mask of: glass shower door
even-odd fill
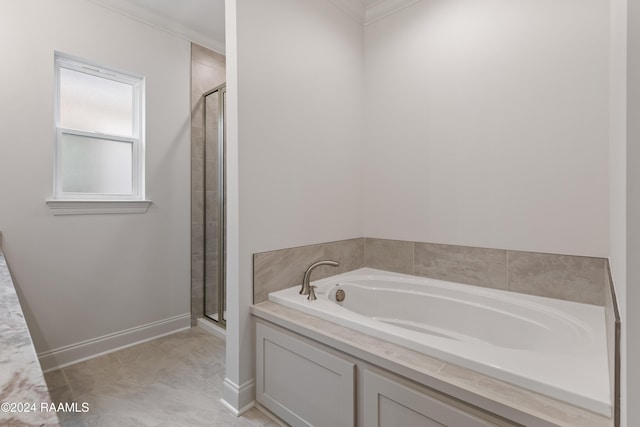
[[[226,287],[225,260],[226,256],[225,213],[225,117],[226,85],[224,84],[204,93],[205,121],[205,131],[204,162],[205,174],[204,209],[205,213],[204,232],[204,251],[205,255],[204,272],[204,315],[224,327],[226,323],[225,319],[226,303]]]

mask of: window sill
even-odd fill
[[[46,203],[54,215],[77,215],[100,214],[142,214],[146,212],[153,201],[147,200],[52,200],[46,200]]]

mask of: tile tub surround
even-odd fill
[[[597,305],[604,305],[605,271],[606,260],[601,258],[551,254],[428,243],[369,238],[365,238],[365,265],[372,268],[479,286],[494,288],[535,295]]]
[[[256,317],[275,324],[333,348],[350,356],[385,369],[485,410],[497,414],[526,426],[547,427],[613,427],[613,420],[573,406],[455,365],[450,364],[414,351],[359,332],[314,316],[280,305],[267,301],[251,307],[252,314]]]
[[[4,255],[0,252],[0,402],[17,403],[36,403],[36,412],[0,412],[0,425],[43,426],[59,426],[58,419],[56,412],[40,411],[41,404],[51,404],[50,398],[47,387],[20,304]]]
[[[605,273],[606,259],[600,258],[509,251],[507,253],[508,263],[509,290],[513,291],[590,304],[604,305]]]
[[[322,266],[315,269],[311,280],[315,280],[364,267],[364,238],[358,238],[339,241],[258,253],[254,254],[253,263],[254,303],[266,301],[269,293],[291,287],[302,283],[302,278],[307,267],[316,261],[328,259],[335,260],[342,264],[338,267]]]
[[[341,249],[343,258],[351,261],[350,267],[340,266],[345,272],[364,266],[378,269],[530,294],[604,306],[605,310],[610,368],[610,378],[614,378],[612,385],[615,419],[619,421],[620,372],[619,357],[620,323],[613,285],[610,279],[608,260],[600,258],[515,251],[371,238],[364,238],[254,254],[254,296],[256,304],[267,300],[268,293],[300,284],[305,267],[318,260],[327,258],[322,245],[329,245]],[[325,271],[323,275],[314,276],[312,280],[339,273],[344,271]],[[345,254],[349,250],[355,250],[355,254]],[[568,423],[564,425],[584,425]]]
[[[323,259],[336,259],[343,264],[338,268],[320,267],[313,276],[313,280],[363,267],[369,267],[387,271],[408,274],[461,283],[597,305],[605,305],[605,284],[606,259],[601,258],[528,252],[372,238],[352,239],[258,253],[254,255],[254,303],[265,301],[269,293],[300,284],[305,270],[313,262]]]

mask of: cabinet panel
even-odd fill
[[[364,400],[364,425],[368,427],[472,427],[488,427],[497,425],[465,412],[460,409],[389,378],[368,370],[364,370],[364,388],[361,392]]]
[[[354,426],[355,409],[355,364],[333,355],[292,336],[258,322],[256,326],[257,348],[257,382],[256,400],[280,418],[293,426]]]
[[[379,395],[378,404],[378,426],[402,426],[443,427],[444,425],[430,418],[426,417],[421,413],[417,412],[403,404],[390,399],[383,395]]]

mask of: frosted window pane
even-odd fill
[[[67,192],[97,193],[110,194],[131,194],[133,186],[132,169],[132,143],[66,134],[62,134],[62,191]]]
[[[133,97],[134,91],[132,85],[60,67],[60,123],[62,127],[111,134],[133,136]]]

